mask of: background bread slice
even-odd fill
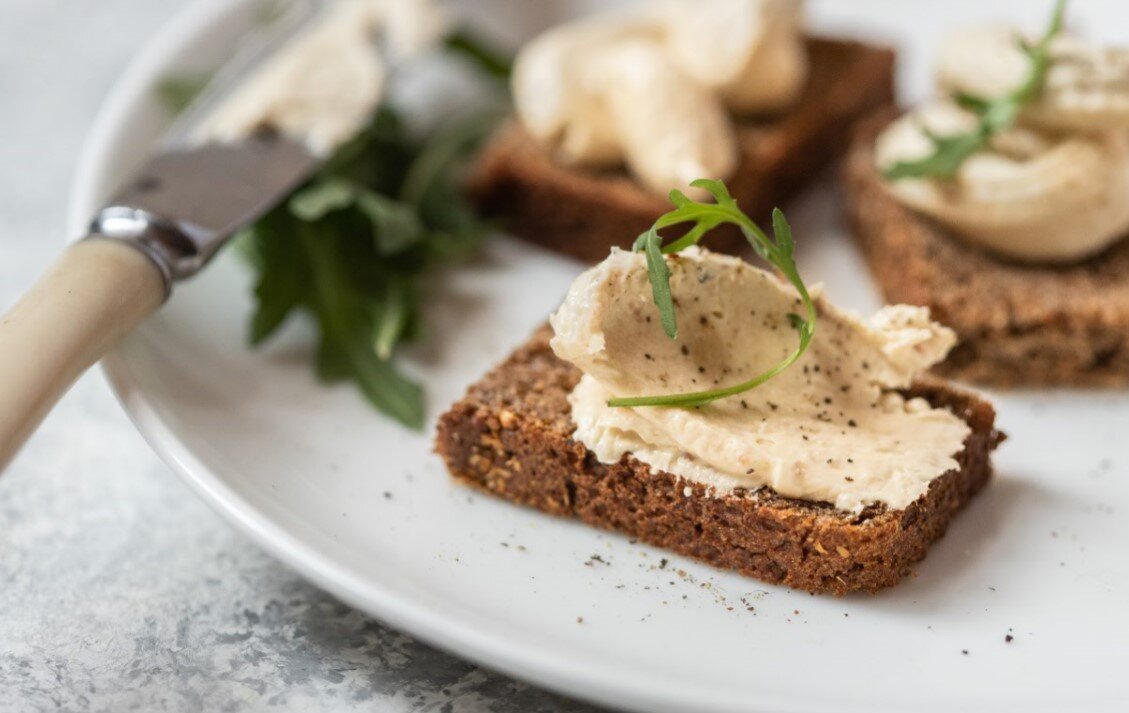
[[[498,496],[557,515],[577,517],[590,525],[616,531],[667,549],[768,581],[814,592],[841,594],[857,590],[872,591],[897,583],[945,531],[952,518],[986,482],[990,474],[989,454],[1003,437],[994,428],[994,409],[983,400],[938,382],[923,383],[914,392],[966,419],[972,430],[958,459],[961,467],[934,480],[927,493],[902,511],[875,507],[858,515],[837,510],[829,505],[789,499],[767,490],[712,497],[703,486],[651,468],[626,455],[618,464],[601,464],[583,445],[573,440],[567,396],[580,376],[579,371],[556,357],[548,346],[551,331],[545,327],[476,385],[440,419],[436,446],[455,478]]]
[[[875,137],[898,113],[887,109],[860,123],[842,174],[846,204],[854,234],[888,302],[928,305],[934,318],[956,330],[961,342],[936,371],[956,378],[1001,386],[1031,385],[1118,386],[1129,383],[1129,240],[1121,241],[1098,256],[1079,263],[1062,266],[1035,266],[1013,263],[965,243],[938,224],[901,205],[884,191],[883,180],[874,167],[873,148]]]
[[[470,192],[485,213],[497,217],[508,230],[522,238],[591,263],[605,258],[611,246],[625,247],[671,207],[666,196],[654,193],[638,184],[623,171],[597,171],[561,166],[513,121],[501,129],[482,151],[470,179]],[[892,103],[894,51],[843,40],[813,38],[808,41],[812,69],[808,85],[797,105],[778,118],[744,120],[738,127],[742,159],[734,176],[727,182],[747,213],[761,219],[816,177],[821,169],[844,152],[852,122],[875,108]],[[735,229],[718,236],[710,243],[717,250],[736,247],[742,239]]]

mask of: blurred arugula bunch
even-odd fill
[[[483,240],[487,230],[460,188],[465,163],[502,117],[499,111],[487,110],[448,119],[423,137],[412,135],[400,113],[385,102],[366,129],[337,152],[316,175],[281,204],[236,236],[236,247],[246,255],[256,274],[254,293],[257,305],[249,327],[249,341],[256,346],[266,342],[293,313],[306,312],[314,318],[319,334],[315,360],[315,373],[324,382],[353,381],[376,408],[415,430],[424,426],[423,389],[393,363],[396,347],[421,335],[422,278],[433,266],[468,254]],[[510,73],[511,60],[479,42],[478,38],[459,30],[444,40],[446,50],[468,62],[485,76],[504,81]],[[183,111],[207,84],[208,74],[168,77],[155,88],[157,98],[174,114]]]
[[[320,332],[314,367],[319,378],[326,382],[352,380],[376,408],[412,428],[421,428],[425,417],[421,385],[406,377],[392,360],[397,346],[420,335],[421,277],[434,265],[465,254],[481,242],[486,228],[462,193],[459,178],[463,164],[496,123],[496,114],[488,113],[448,121],[423,138],[413,138],[395,109],[385,105],[362,134],[340,150],[313,179],[237,238],[257,275],[254,294],[258,304],[250,325],[251,344],[261,345],[296,311],[311,313]]]
[[[394,364],[396,347],[421,335],[422,278],[435,266],[470,253],[487,234],[487,227],[462,193],[461,180],[467,161],[499,122],[502,112],[492,109],[451,117],[422,137],[413,134],[396,108],[384,103],[364,131],[340,149],[317,174],[266,215],[238,233],[234,242],[255,270],[255,312],[247,333],[253,346],[266,342],[290,316],[303,311],[313,317],[319,331],[314,368],[322,382],[353,381],[375,407],[414,430],[423,427],[423,389]],[[460,28],[444,40],[444,49],[487,77],[503,82],[509,77],[512,61]],[[170,113],[181,114],[209,83],[208,72],[164,78],[154,92]]]

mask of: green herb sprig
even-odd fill
[[[395,364],[396,347],[421,336],[420,311],[427,294],[422,284],[433,267],[468,253],[484,238],[487,228],[463,194],[461,177],[467,159],[501,119],[500,111],[488,110],[453,117],[422,138],[411,134],[397,111],[385,103],[366,129],[336,152],[313,179],[235,238],[235,246],[247,257],[255,272],[255,309],[247,334],[252,345],[264,344],[295,312],[311,314],[319,332],[314,371],[323,382],[353,381],[376,408],[412,428],[422,428],[424,419],[423,390]],[[494,78],[505,78],[512,62],[464,31],[456,31],[444,42],[448,52],[466,58],[473,67]],[[168,77],[155,88],[156,96],[172,114],[179,114],[198,96],[210,77],[206,73]]]
[[[482,41],[474,34],[462,29],[457,29],[445,39],[444,44],[447,49],[453,53],[461,55],[487,75],[503,81],[508,81],[513,69],[513,58],[496,50]]]
[[[177,115],[184,111],[202,92],[212,77],[212,73],[206,72],[200,72],[167,77],[161,80],[155,88],[156,99],[173,115]]]
[[[1020,47],[1030,60],[1027,75],[1021,84],[1003,96],[995,98],[983,98],[964,93],[954,95],[955,102],[979,118],[976,127],[965,133],[943,136],[924,130],[933,145],[933,153],[920,159],[896,162],[882,172],[889,181],[910,178],[952,178],[967,158],[988,147],[991,138],[1000,132],[1013,127],[1023,107],[1039,96],[1051,63],[1050,44],[1061,31],[1067,0],[1057,0],[1048,27],[1041,38],[1033,45],[1020,41]]]
[[[798,333],[798,344],[795,350],[770,369],[744,382],[712,390],[666,395],[609,399],[608,405],[613,407],[673,406],[686,408],[703,406],[719,399],[739,394],[757,387],[784,371],[801,357],[813,340],[815,329],[816,307],[794,261],[794,243],[790,227],[780,209],[773,210],[773,238],[769,236],[741,210],[722,181],[699,179],[690,184],[705,190],[713,196],[715,203],[696,202],[677,189],[669,194],[675,208],[659,218],[651,228],[636,240],[632,249],[645,252],[654,301],[665,333],[672,339],[677,339],[678,329],[670,282],[671,272],[665,257],[700,242],[709,231],[724,224],[736,225],[760,257],[773,265],[796,290],[805,309],[806,316],[790,313],[789,320]],[[687,223],[693,224],[686,233],[664,246],[660,231],[666,228]]]
[[[397,112],[385,105],[362,135],[341,149],[316,177],[237,238],[256,272],[255,295],[257,306],[250,325],[249,338],[253,345],[263,344],[292,314],[304,310],[313,316],[319,332],[314,371],[325,382],[352,380],[375,407],[413,429],[424,426],[423,389],[400,370],[393,359],[396,347],[419,336],[423,277],[433,266],[468,252],[481,241],[487,229],[463,195],[458,181],[463,162],[497,122],[493,111],[449,121],[421,140],[411,136]]]

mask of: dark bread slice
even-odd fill
[[[961,468],[938,477],[923,496],[902,511],[873,506],[859,515],[837,510],[832,505],[785,498],[769,490],[714,496],[703,486],[651,468],[627,455],[617,464],[604,464],[571,436],[574,429],[567,399],[581,372],[555,356],[548,343],[552,331],[545,327],[478,383],[439,420],[437,450],[456,479],[498,496],[557,515],[577,517],[587,523],[771,582],[819,593],[842,594],[856,590],[873,591],[898,583],[925,554],[930,543],[942,536],[951,520],[991,476],[989,454],[1004,437],[994,427],[995,410],[986,401],[937,381],[922,382],[912,392],[961,416],[972,430],[957,459]]]
[[[484,213],[498,218],[507,230],[529,241],[590,263],[604,259],[612,246],[626,247],[670,207],[667,197],[645,189],[623,171],[596,171],[560,165],[513,121],[501,129],[483,149],[469,179],[470,193]],[[845,152],[851,123],[876,108],[892,103],[894,51],[843,40],[812,38],[808,40],[811,68],[808,86],[797,104],[781,117],[743,120],[737,127],[742,158],[734,175],[726,183],[749,215],[762,219],[816,177],[820,170]],[[744,242],[736,229],[720,230],[711,243],[714,250],[732,250]]]
[[[961,341],[936,371],[951,377],[992,385],[1124,386],[1129,383],[1129,240],[1122,240],[1094,258],[1064,266],[1036,266],[1013,263],[968,244],[937,223],[903,206],[884,190],[882,178],[874,166],[873,147],[877,134],[898,115],[894,109],[877,113],[858,125],[842,175],[847,210],[854,234],[888,302],[929,306],[933,318],[955,329]]]

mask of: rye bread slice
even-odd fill
[[[498,219],[507,230],[524,239],[587,262],[597,262],[606,257],[611,246],[626,247],[658,217],[672,208],[667,198],[644,188],[623,171],[597,171],[560,165],[512,120],[482,150],[469,179],[469,192],[484,213]],[[820,170],[845,152],[851,123],[876,108],[893,102],[893,50],[838,39],[812,38],[808,40],[811,69],[808,85],[799,102],[781,117],[744,119],[737,127],[742,159],[727,184],[746,212],[761,219],[817,177]],[[733,250],[744,241],[735,229],[718,231],[710,245],[717,250]]]
[[[1023,265],[995,256],[960,239],[944,227],[902,205],[885,191],[882,178],[874,166],[873,146],[878,133],[899,114],[893,109],[874,114],[858,126],[842,175],[847,210],[853,232],[887,301],[929,306],[933,318],[956,330],[961,342],[935,371],[954,378],[999,386],[1123,386],[1129,383],[1129,240],[1122,240],[1091,260],[1060,266]]]
[[[843,594],[854,591],[873,591],[898,583],[924,555],[930,543],[942,536],[953,517],[987,481],[991,472],[989,454],[1004,437],[994,427],[995,410],[984,400],[935,380],[923,382],[912,391],[939,407],[948,408],[967,422],[972,430],[957,458],[961,467],[937,478],[917,501],[901,511],[874,506],[859,514],[838,510],[829,504],[785,498],[768,489],[714,496],[703,486],[663,471],[655,471],[627,454],[616,464],[601,464],[584,445],[570,438],[574,430],[567,397],[581,375],[576,368],[556,357],[549,346],[550,330],[546,326],[474,386],[439,421],[436,447],[455,479],[500,497],[556,515],[575,517],[595,527],[616,531],[666,549],[767,581],[818,593]]]

